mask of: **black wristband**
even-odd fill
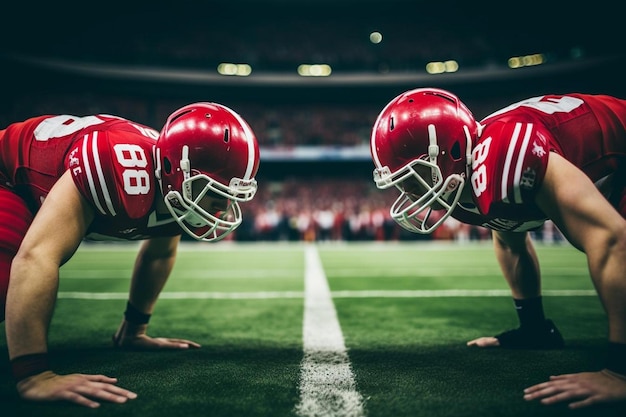
[[[606,369],[622,375],[626,375],[626,344],[613,342],[609,342],[608,346],[606,364]]]
[[[127,303],[126,310],[124,314],[125,320],[133,324],[141,325],[142,324],[147,324],[151,318],[151,314],[146,314],[140,311],[135,307],[128,301]]]
[[[36,375],[45,371],[50,370],[49,362],[47,353],[37,353],[35,354],[29,354],[17,357],[11,360],[11,365],[13,377],[16,383],[31,376]]]

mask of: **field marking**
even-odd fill
[[[301,270],[286,269],[262,270],[264,269],[252,270],[249,269],[245,270],[223,269],[225,270],[212,269],[209,273],[206,269],[187,269],[183,272],[173,272],[170,279],[175,280],[215,280],[226,279],[230,280],[235,279],[272,279],[276,278],[283,279],[301,279]],[[115,270],[109,269],[73,269],[60,272],[60,279],[65,280],[128,280],[132,274],[132,268]]]
[[[164,292],[160,294],[159,299],[174,299],[178,300],[203,299],[227,299],[225,300],[259,299],[263,300],[268,299],[300,299],[304,298],[304,293],[300,291],[261,291],[257,292]],[[128,299],[128,292],[58,292],[58,299],[78,299],[105,300]]]
[[[316,247],[312,245],[305,247],[305,293],[303,331],[303,340],[304,356],[301,364],[300,387],[300,400],[295,409],[297,415],[304,417],[361,417],[365,415],[362,396],[357,390],[346,348],[329,287]]]
[[[457,297],[502,297],[511,296],[510,290],[478,290],[451,289],[447,290],[389,290],[335,291],[330,293],[330,297],[335,298],[434,298]],[[163,292],[158,299],[212,299],[235,300],[247,299],[251,300],[260,299],[301,299],[305,297],[305,293],[300,291],[261,291],[257,292]],[[62,291],[57,294],[59,299],[115,300],[128,298],[128,292],[82,292]],[[578,296],[597,296],[596,290],[544,290],[542,295],[559,297]]]
[[[423,278],[446,277],[453,275],[457,277],[475,277],[479,275],[497,275],[501,273],[498,267],[491,268],[487,267],[481,268],[463,266],[442,268],[438,266],[426,267],[422,266],[418,271],[413,267],[397,267],[385,268],[364,266],[359,268],[337,268],[327,269],[335,278],[351,278],[358,279],[365,276],[369,279],[374,276],[381,276],[380,280],[404,279],[408,277],[418,280]],[[206,268],[202,269],[186,269],[180,272],[176,271],[172,274],[171,279],[182,280],[258,279],[301,279],[300,270],[292,269],[258,269],[254,270],[246,269],[213,269],[208,273]],[[132,273],[132,268],[116,269],[86,269],[73,268],[60,271],[60,279],[71,280],[128,280]],[[573,267],[542,267],[543,274],[583,276],[588,276],[589,272],[585,268]]]
[[[333,298],[432,298],[455,297],[498,297],[511,296],[510,290],[506,289],[495,289],[491,290],[479,289],[475,290],[463,289],[448,289],[446,290],[371,290],[353,291],[349,290],[343,291],[336,291],[332,293]],[[542,290],[543,296],[596,296],[597,294],[595,290]]]

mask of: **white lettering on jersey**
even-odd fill
[[[144,151],[139,145],[133,144],[115,144],[113,148],[118,163],[125,168],[122,173],[124,185],[124,191],[129,195],[135,195],[148,194],[150,190],[150,179],[148,171],[145,168],[149,165]],[[103,214],[107,214],[107,210],[111,215],[115,216],[116,212],[108,188],[104,174],[97,145],[98,137],[98,131],[95,131],[85,136],[82,152],[90,190],[94,202],[99,210]],[[90,142],[91,146],[95,174],[89,163],[89,147],[88,142]],[[104,205],[98,195],[98,190],[100,190],[104,198]]]
[[[492,139],[493,138],[489,137],[477,144],[477,145],[472,151],[472,174],[470,178],[471,184],[475,194],[478,198],[487,188],[487,179],[486,168],[484,163],[488,155]]]
[[[522,174],[521,178],[519,182],[519,185],[521,188],[532,189],[534,186],[536,178],[536,171],[530,168],[526,168],[526,169]]]
[[[72,170],[74,176],[78,175],[82,172],[82,168],[80,166],[80,160],[81,159],[76,156],[79,152],[79,148],[77,147],[71,151],[69,155],[69,166]]]
[[[80,164],[80,160],[76,155],[78,152],[78,148],[76,148],[72,150],[69,155],[69,166],[73,168],[74,167]]]
[[[546,152],[543,146],[535,141],[534,143],[533,141],[533,146],[532,153],[535,155],[539,157],[543,157],[546,153]]]
[[[537,110],[547,114],[553,114],[558,112],[567,113],[581,106],[585,102],[578,98],[567,96],[546,98],[545,96],[538,96],[521,101],[510,105],[489,115],[485,119],[490,118],[494,116],[503,114],[507,112],[523,106]]]
[[[135,128],[144,136],[152,139],[157,140],[159,136],[159,132],[153,129],[140,126],[136,124],[129,122],[129,124]]]
[[[35,140],[40,141],[46,141],[50,139],[67,136],[77,132],[83,128],[100,124],[105,121],[95,116],[78,117],[70,115],[60,115],[45,119],[38,125],[34,131]]]
[[[150,175],[146,169],[148,162],[144,151],[139,145],[133,144],[115,144],[114,149],[117,160],[120,165],[125,168],[123,172],[124,189],[127,194],[132,195],[148,194],[150,190]],[[133,168],[141,168],[139,169],[131,169]]]

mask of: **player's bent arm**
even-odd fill
[[[541,291],[539,266],[535,250],[529,235],[525,232],[512,232],[492,231],[495,254],[503,274],[511,290],[512,297],[517,300],[533,299],[539,296]],[[516,329],[491,337],[482,337],[471,340],[467,343],[468,346],[489,347],[501,346],[510,347],[520,347],[530,338]]]
[[[69,259],[78,247],[94,215],[93,210],[82,197],[74,184],[70,173],[66,172],[53,187],[31,225],[13,262],[6,306],[6,336],[18,392],[22,398],[33,401],[68,401],[88,407],[99,407],[97,400],[123,403],[136,397],[135,393],[116,386],[117,379],[102,375],[85,375],[81,374],[59,375],[47,369],[45,354],[47,350],[47,333],[55,302],[58,285],[58,270],[61,264]],[[40,354],[34,360],[32,354]]]
[[[143,242],[138,254],[133,272],[129,301],[124,319],[113,338],[115,346],[120,347],[146,350],[161,349],[177,349],[200,348],[199,344],[190,340],[173,338],[151,337],[147,335],[148,322],[158,298],[174,266],[180,236],[166,238],[154,238]]]
[[[80,194],[68,170],[57,182],[50,191],[24,238],[19,250],[12,263],[11,274],[6,305],[6,335],[10,359],[30,354],[47,352],[47,334],[57,295],[59,266],[73,255],[85,234],[88,226],[93,218],[93,211]]]
[[[551,380],[526,388],[524,398],[528,400],[538,400],[547,405],[562,402],[569,402],[569,408],[579,408],[601,403],[626,400],[626,294],[626,223],[601,194],[585,174],[558,154],[551,153],[545,177],[537,197],[537,203],[547,216],[551,218],[572,244],[586,253],[591,276],[607,314],[609,323],[609,347],[605,369],[598,372],[584,372],[550,377]]]
[[[540,270],[537,256],[529,234],[525,232],[511,232],[493,231],[494,250],[499,264],[503,274],[511,289],[513,298],[518,299],[525,299],[539,296],[541,291],[540,278]]]
[[[626,263],[626,222],[601,194],[585,174],[558,154],[551,153],[544,181],[538,193],[537,203],[547,216],[551,218],[571,243],[586,254],[592,279],[607,313],[609,322],[609,338],[611,342],[626,343]]]
[[[160,237],[147,240],[142,243],[135,262],[131,284],[129,300],[137,309],[146,314],[151,314],[158,297],[170,275],[175,263],[180,236],[172,237]]]

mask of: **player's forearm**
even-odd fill
[[[135,266],[133,274],[129,300],[136,308],[144,313],[151,314],[159,295],[168,279],[174,264],[174,258],[139,260]]]
[[[539,296],[541,294],[540,273],[538,259],[530,238],[527,234],[498,233],[494,233],[494,247],[495,253],[503,274],[511,289],[513,297],[517,299],[525,299]]]
[[[18,256],[12,261],[11,276],[6,305],[6,335],[10,359],[29,354],[47,352],[47,334],[56,298],[58,287],[58,265],[53,265],[44,260]]]
[[[178,238],[161,238],[143,242],[139,252],[134,267],[129,299],[133,306],[142,312],[147,314],[151,314],[158,297],[162,290],[174,266],[176,257],[177,250]]]
[[[593,249],[588,250],[588,254],[590,273],[593,281],[607,313],[609,326],[609,341],[626,344],[626,305],[623,300],[626,300],[626,272],[623,265],[626,258],[626,245],[618,243],[606,246],[598,245]],[[612,243],[618,240],[611,240]]]

